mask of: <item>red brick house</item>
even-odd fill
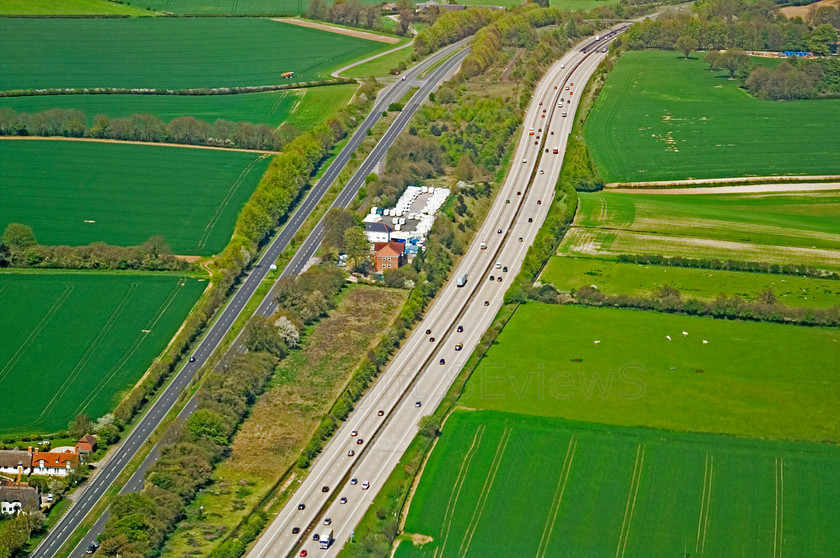
[[[404,262],[405,255],[404,252],[405,244],[393,241],[388,242],[378,242],[374,244],[374,257],[375,269],[377,273],[381,273],[386,270],[399,268]]]
[[[75,444],[76,452],[80,454],[84,454],[91,453],[95,451],[97,446],[97,440],[92,434],[86,434]]]

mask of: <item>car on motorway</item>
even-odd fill
[[[562,114],[562,117],[567,117],[567,113],[565,110]]]
[[[496,262],[495,267],[497,269],[501,269],[502,265],[500,262]]]
[[[329,492],[329,487],[327,486],[323,486],[321,490],[324,494],[325,493]]]
[[[348,457],[353,457],[355,455],[355,451],[351,449],[352,450],[348,450],[348,454],[347,452]]]
[[[401,79],[401,81],[406,81],[406,76],[402,76]]]
[[[462,325],[458,325],[456,331],[460,333],[461,332],[463,332],[463,327]]]
[[[560,102],[562,103],[564,102],[564,98],[561,97]]]
[[[534,144],[534,145],[538,145],[539,143],[539,141],[535,141]]]
[[[307,556],[308,556],[308,554],[307,550],[303,549],[305,550],[301,550],[299,556],[303,558]]]
[[[416,401],[414,406],[418,408],[421,407],[422,403],[421,401]]]
[[[351,437],[354,437],[358,435],[358,431],[356,430],[352,430],[350,434]]]
[[[545,118],[546,116],[547,115],[543,114],[542,113],[541,118]]]
[[[540,169],[539,174],[542,174],[540,175],[544,174],[544,170],[542,169]],[[546,151],[548,151],[547,149]]]
[[[489,306],[489,300],[485,300],[484,302],[484,306]]]
[[[94,554],[99,547],[99,543],[96,541],[94,541],[87,547],[86,552],[88,554]]]
[[[542,129],[540,128],[537,130],[540,132],[542,132]]]
[[[565,91],[566,89],[567,91],[570,90],[570,86],[568,85],[566,85],[565,87]]]
[[[541,106],[543,105],[543,101],[539,101],[539,105]]]
[[[428,335],[431,334],[431,329],[427,329],[425,332],[427,336]]]
[[[463,344],[459,343],[455,345],[455,350],[457,351],[461,351],[463,347]]]
[[[356,445],[361,445],[365,442],[364,441],[362,438],[358,438],[356,443],[358,444]]]
[[[351,486],[352,485],[356,485],[357,483],[358,482],[356,478],[352,478],[350,481]]]
[[[541,200],[537,200],[537,204],[540,205],[541,205]]]
[[[517,191],[517,195],[521,195],[521,191]]]
[[[432,342],[436,341],[435,340],[435,337],[430,337],[429,341]]]
[[[545,153],[548,153],[549,151],[549,150],[547,147],[545,150]]]
[[[502,233],[502,229],[499,229],[498,228],[497,233],[500,234]]]
[[[300,528],[298,527],[293,527],[292,530],[292,534],[296,534],[300,533]]]
[[[302,504],[298,504],[298,510],[304,510],[305,508],[305,504],[301,503]]]
[[[489,278],[490,281],[494,281],[495,280],[495,276],[494,275],[490,275]]]
[[[533,220],[530,216],[528,219],[529,224],[530,223],[534,222],[533,221]]]
[[[525,164],[528,162],[526,161],[528,160],[524,159],[522,161],[523,164]]]
[[[320,540],[320,536],[318,533],[314,533],[316,534],[313,534],[312,539],[314,541],[318,541]]]
[[[379,410],[377,413],[378,416],[384,416],[384,410]]]
[[[440,365],[445,365],[445,359],[441,358],[439,362]]]
[[[323,524],[326,525],[330,525],[331,523],[331,518],[328,517],[324,519]]]
[[[196,360],[195,356],[190,356],[189,358],[189,362],[192,363],[196,362]]]
[[[506,266],[503,267],[503,272],[507,272],[508,271],[508,267]]]
[[[367,481],[364,481],[361,486],[362,489],[365,490],[369,489],[370,485],[371,484]]]
[[[498,276],[497,278],[497,282],[501,282],[502,280],[502,276]]]
[[[339,503],[341,504],[345,504],[347,503],[347,499],[346,497],[342,497],[339,499]]]
[[[521,242],[523,242],[523,237],[519,237],[518,241]]]

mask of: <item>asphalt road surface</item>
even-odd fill
[[[177,402],[181,393],[190,383],[195,373],[217,348],[268,272],[271,264],[275,262],[350,159],[351,155],[365,138],[368,130],[376,124],[389,104],[397,102],[414,86],[420,86],[421,90],[436,86],[434,79],[442,80],[446,74],[435,69],[424,80],[418,80],[419,75],[442,59],[463,47],[466,41],[461,41],[432,55],[402,75],[407,79],[395,82],[379,95],[372,110],[315,186],[307,195],[265,251],[254,268],[246,277],[194,352],[195,361],[184,364],[135,427],[124,439],[109,460],[88,483],[84,492],[49,532],[32,554],[32,558],[52,558],[72,535],[76,528],[115,481],[123,469]],[[102,532],[106,512],[73,550],[71,556],[84,556],[86,547]],[[157,453],[155,449],[128,482],[124,491],[140,490],[146,469],[154,462]],[[385,151],[396,136],[390,130],[380,143]],[[406,126],[401,114],[391,127]],[[185,409],[187,416],[195,408],[190,404]],[[449,65],[449,60],[440,67]]]
[[[370,392],[365,395],[310,468],[309,473],[249,554],[253,558],[290,556],[305,550],[311,556],[337,556],[414,436],[420,419],[434,411],[501,307],[505,290],[518,272],[525,255],[547,214],[562,164],[563,155],[574,118],[579,93],[605,55],[598,51],[615,37],[607,31],[600,41],[589,40],[551,67],[536,87],[510,172],[477,236],[452,276],[456,278],[467,273],[467,284],[459,288],[452,280],[442,290]],[[328,550],[322,550],[312,536],[332,529],[334,541]]]

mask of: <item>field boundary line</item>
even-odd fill
[[[67,141],[132,145],[173,147],[214,150],[218,151],[241,152],[247,153],[275,155],[281,153],[276,151],[246,149],[184,144],[159,142],[147,142],[127,140],[119,140],[99,138],[84,138],[57,136],[0,136],[0,140],[17,141],[21,140],[40,141]]]
[[[489,471],[476,506],[466,532],[464,540],[459,551],[459,555],[465,556],[468,551],[469,547],[482,514],[499,469],[502,460],[511,436],[511,427],[506,427],[501,437]]]
[[[399,43],[401,39],[369,32],[334,26],[322,23],[308,21],[296,18],[272,18],[273,21],[299,26],[352,37],[359,38],[382,43],[391,44]]]
[[[553,532],[553,529],[568,479],[570,475],[571,465],[576,451],[577,441],[577,436],[572,435],[570,439],[560,476],[557,485],[552,503],[546,523],[543,530],[536,556],[540,558],[544,557],[547,551],[548,543]]]
[[[700,511],[698,517],[698,527],[695,551],[700,557],[704,554],[707,531],[711,497],[714,467],[713,460],[714,456],[707,452],[705,456],[703,490],[702,488]]]
[[[784,505],[784,458],[775,458],[775,506],[774,529],[773,558],[782,558],[783,554]]]
[[[616,552],[616,558],[623,558],[625,553],[637,497],[640,483],[645,452],[645,444],[638,444],[634,466],[633,475],[626,505],[624,517],[622,523],[622,527]]]
[[[220,218],[223,212],[229,204],[231,199],[246,178],[257,164],[269,156],[268,154],[264,154],[249,163],[240,173],[228,189],[225,196],[217,206],[213,215],[207,223],[203,232],[196,245],[198,249],[204,248],[208,237]]]
[[[451,526],[452,517],[461,489],[466,478],[466,472],[469,468],[469,465],[479,446],[486,426],[481,424],[476,430],[472,443],[465,456],[460,468],[447,505],[444,516],[442,526],[445,530],[441,546],[435,550],[434,557],[438,556],[438,549],[442,555],[445,548]]]
[[[50,400],[44,407],[40,415],[30,424],[34,424],[43,419],[52,409],[60,398],[64,395],[69,387],[75,380],[114,325],[129,303],[138,289],[138,283],[133,282],[122,299],[86,350],[82,356],[67,376],[65,380]]]
[[[85,405],[87,405],[105,386],[114,376],[119,370],[134,354],[148,337],[152,329],[163,316],[168,308],[178,296],[185,284],[185,280],[182,276],[176,283],[159,306],[155,313],[149,319],[145,326],[135,338],[131,345],[124,351],[121,357],[99,381],[97,384],[77,407],[73,414],[74,416],[80,413]]]
[[[3,379],[14,366],[28,348],[40,334],[54,315],[55,315],[75,288],[71,283],[65,281],[65,289],[59,296],[44,316],[33,329],[24,341],[2,369],[0,369],[0,381],[4,380]]]
[[[697,179],[684,179],[660,181],[638,182],[611,182],[604,185],[606,189],[620,188],[635,189],[640,189],[662,187],[672,187],[711,184],[745,184],[776,181],[777,182],[798,182],[818,180],[840,180],[840,175],[799,175],[797,176],[774,176],[732,177]]]

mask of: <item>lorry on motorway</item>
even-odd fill
[[[333,541],[333,529],[328,529],[323,532],[320,536],[319,543],[319,549],[328,549]]]
[[[456,282],[456,286],[458,287],[462,287],[466,285],[467,279],[467,273],[463,273],[457,277]]]

